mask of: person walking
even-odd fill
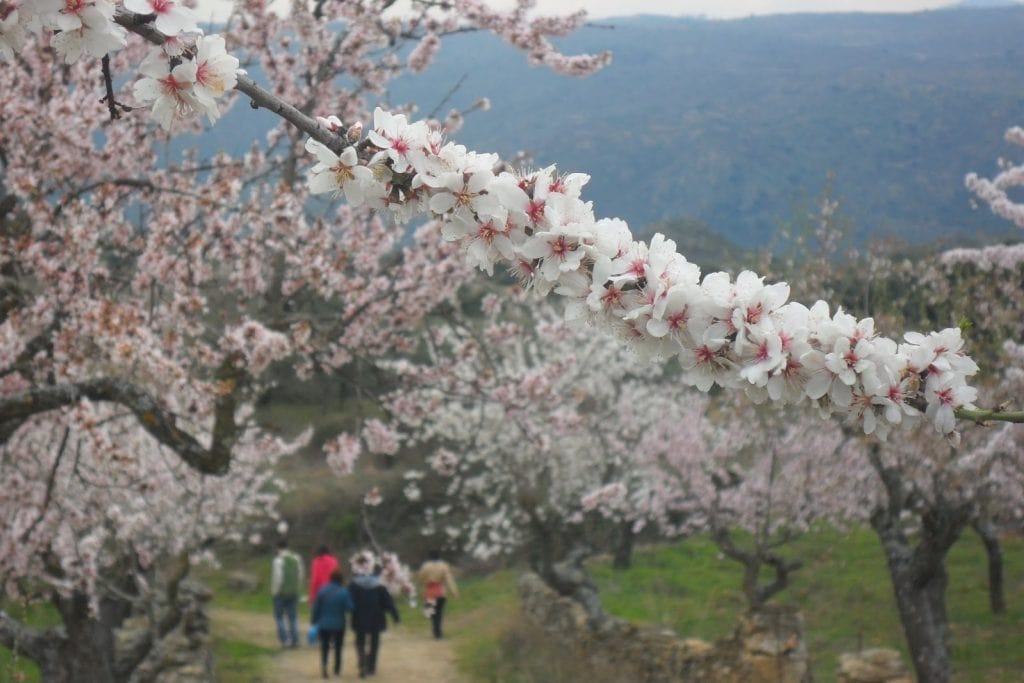
[[[298,647],[297,604],[303,578],[303,568],[301,558],[287,548],[287,540],[283,539],[278,544],[277,553],[272,562],[271,581],[271,589],[274,617],[277,627],[279,641],[282,647]]]
[[[310,606],[313,604],[321,588],[330,583],[333,571],[339,567],[339,562],[330,552],[326,545],[321,545],[317,550],[316,554],[311,563],[310,572],[310,578],[308,598]]]
[[[400,616],[390,593],[377,577],[380,572],[379,564],[375,568],[373,557],[367,553],[361,553],[353,563],[354,578],[348,586],[355,606],[352,615],[352,626],[355,633],[355,644],[357,652],[360,679],[376,674],[380,645],[380,635],[387,627],[386,614],[390,614],[395,624],[401,623]]]
[[[333,672],[335,676],[341,676],[342,653],[347,615],[355,608],[350,592],[343,586],[344,574],[337,566],[330,574],[328,583],[320,588],[312,604],[311,623],[316,626],[321,648],[321,672],[323,678],[327,678],[329,653],[332,646],[334,651]]]
[[[449,594],[453,597],[458,597],[458,592],[452,571],[448,563],[442,560],[439,551],[431,550],[428,554],[428,559],[421,567],[416,575],[422,587],[425,602],[430,616],[434,638],[439,639],[443,638],[442,625],[444,608]]]

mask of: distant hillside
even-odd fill
[[[907,15],[789,15],[726,21],[640,17],[604,21],[615,28],[590,27],[563,41],[566,51],[614,50],[614,64],[587,80],[574,80],[526,66],[524,57],[485,34],[464,34],[446,40],[435,66],[422,76],[400,80],[391,91],[393,102],[415,101],[427,113],[463,74],[467,77],[450,103],[461,107],[486,94],[494,105],[490,112],[472,115],[457,139],[473,148],[510,154],[523,147],[533,153],[538,164],[558,162],[563,169],[585,171],[594,176],[588,194],[600,215],[625,217],[637,230],[662,220],[691,216],[742,246],[764,244],[777,221],[791,217],[795,200],[819,193],[828,171],[836,172],[835,188],[861,236],[883,233],[918,243],[960,233],[1004,233],[1006,227],[986,211],[971,211],[962,178],[968,171],[993,172],[997,156],[1009,153],[1001,138],[1007,126],[1024,123],[1023,7],[993,9],[958,9]],[[247,108],[237,107],[228,124],[242,135],[259,124]]]

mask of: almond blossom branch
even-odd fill
[[[819,300],[810,308],[789,299],[787,283],[768,284],[753,272],[744,271],[734,280],[723,271],[704,276],[661,234],[648,243],[634,240],[628,226],[619,219],[595,219],[591,203],[581,200],[581,189],[590,177],[583,174],[559,175],[553,166],[531,174],[495,171],[498,155],[476,153],[443,139],[423,121],[413,122],[378,108],[368,138],[339,155],[312,139],[305,146],[318,159],[308,179],[311,193],[344,193],[351,204],[392,210],[400,221],[422,212],[442,223],[442,236],[462,247],[468,262],[491,274],[495,264],[505,263],[537,294],[555,293],[564,297],[566,319],[588,323],[615,335],[644,356],[654,359],[678,358],[686,382],[706,392],[715,384],[783,404],[808,403],[822,415],[841,414],[883,440],[893,428],[909,425],[923,413],[941,434],[954,433],[957,409],[973,410],[977,392],[965,382],[979,367],[966,353],[959,327],[926,334],[907,332],[903,344],[875,333],[873,318],[858,319]]]
[[[956,416],[961,419],[971,421],[980,424],[993,421],[1012,423],[1024,423],[1024,411],[1008,411],[997,409],[983,410],[985,409],[977,409],[973,410],[965,408],[960,408],[955,411]]]
[[[257,84],[245,74],[238,73],[234,88],[246,95],[250,100],[250,106],[255,109],[264,108],[289,122],[302,132],[333,150],[339,152],[344,148],[344,139],[333,134],[314,120],[289,103],[277,97]],[[114,18],[115,22],[154,45],[163,45],[166,41],[166,37],[154,28],[144,23],[139,23],[139,15],[119,11]]]

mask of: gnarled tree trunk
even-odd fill
[[[44,681],[55,683],[121,683],[114,670],[115,630],[127,615],[129,608],[127,603],[105,599],[100,600],[98,612],[95,616],[90,613],[88,600],[84,594],[74,593],[69,598],[57,597],[54,602],[62,617],[63,627],[55,632],[43,661],[38,661]]]
[[[994,527],[991,523],[985,520],[978,520],[972,526],[983,542],[987,554],[988,564],[988,583],[990,607],[992,612],[997,614],[1006,612],[1006,603],[1003,576],[1003,555],[1001,545]]]
[[[951,676],[948,617],[945,598],[948,580],[945,562],[948,552],[969,522],[968,506],[943,502],[941,497],[927,503],[923,511],[916,511],[921,523],[918,537],[914,543],[904,530],[901,517],[908,506],[908,495],[897,470],[884,466],[875,445],[869,454],[870,461],[884,483],[888,501],[876,507],[871,516],[871,524],[881,540],[888,566],[898,610],[919,683],[950,683]]]

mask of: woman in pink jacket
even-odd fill
[[[316,555],[312,561],[310,573],[309,598],[309,604],[311,605],[315,602],[319,589],[330,582],[332,573],[334,569],[339,568],[339,562],[329,551],[327,545],[321,545],[318,549]]]

